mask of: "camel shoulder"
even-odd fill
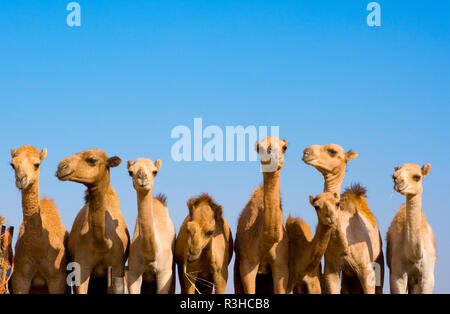
[[[367,191],[364,187],[359,184],[354,184],[347,188],[341,196],[341,210],[352,212],[356,210],[359,214],[363,216],[371,223],[373,227],[377,227],[377,223],[376,219],[371,210],[366,200],[367,195]]]

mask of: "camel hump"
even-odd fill
[[[56,205],[53,199],[45,196],[42,199],[41,197],[40,204],[41,208],[50,209],[57,209]]]
[[[165,194],[161,193],[160,193],[154,197],[156,200],[160,201],[163,205],[167,207],[167,196]]]
[[[346,189],[342,195],[342,197],[347,196],[353,196],[357,198],[362,198],[362,197],[366,198],[367,196],[367,189],[359,183],[354,183],[356,184],[351,184],[351,186],[347,188]]]
[[[312,238],[312,234],[311,230],[306,222],[299,218],[296,218],[289,216],[286,221],[286,230],[289,239],[300,239],[298,238],[304,239],[307,241],[311,241],[313,237]]]
[[[356,184],[353,184],[345,190],[341,197],[341,207],[348,208],[348,206],[344,203],[348,202],[352,203],[358,212],[362,215],[375,227],[377,226],[377,222],[375,217],[371,211],[366,200],[367,194],[367,189],[357,182]]]

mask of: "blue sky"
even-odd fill
[[[201,117],[205,126],[280,126],[281,136],[290,142],[281,179],[284,213],[302,217],[314,228],[317,222],[315,212],[308,203],[308,195],[322,192],[322,179],[318,172],[300,161],[302,151],[307,145],[335,143],[358,152],[360,157],[349,164],[344,186],[357,181],[368,187],[368,201],[379,222],[383,238],[391,221],[404,198],[392,190],[393,166],[408,162],[431,163],[432,169],[424,184],[423,208],[437,238],[438,252],[435,292],[450,292],[450,251],[446,242],[450,237],[450,219],[447,177],[450,172],[449,157],[450,47],[450,4],[447,0],[425,1],[379,1],[382,12],[382,27],[369,28],[366,23],[368,1],[357,0],[334,1],[123,1],[81,1],[81,28],[69,28],[66,23],[66,1],[41,1],[5,0],[0,3],[0,166],[0,213],[8,217],[9,223],[19,226],[22,218],[19,192],[15,187],[8,149],[26,144],[48,149],[48,157],[41,167],[40,193],[55,199],[68,230],[83,202],[83,187],[74,183],[60,182],[53,176],[58,162],[67,156],[88,148],[99,148],[122,158],[124,163],[111,171],[113,184],[121,200],[121,207],[129,228],[133,233],[136,214],[136,196],[126,169],[125,160],[141,157],[162,158],[163,167],[156,180],[155,191],[167,193],[171,217],[178,228],[187,213],[186,200],[207,191],[224,207],[224,213],[234,232],[238,216],[254,188],[263,180],[257,162],[173,162],[169,152],[175,140],[169,137],[174,126],[185,125],[193,129],[193,118]],[[230,277],[228,291],[233,291]],[[384,291],[390,291],[387,280]]]

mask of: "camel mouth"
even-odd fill
[[[403,194],[408,188],[408,186],[407,185],[401,186],[402,187],[396,185],[394,188],[394,191],[395,189],[398,193]]]
[[[187,260],[189,263],[193,263],[197,261],[199,258],[199,256],[190,256],[190,254],[187,258]]]
[[[313,161],[316,161],[316,158],[311,158],[303,157],[302,160],[305,164],[309,165],[313,165],[311,164],[315,162]]]
[[[57,171],[56,176],[57,178],[62,181],[66,181],[70,179],[70,178],[74,172],[73,170],[72,172],[65,174],[59,174]]]

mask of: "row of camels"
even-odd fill
[[[127,168],[137,195],[137,217],[134,235],[131,239],[120,209],[119,198],[110,183],[110,169],[121,165],[121,158],[113,157],[98,149],[90,149],[66,158],[58,165],[56,175],[59,180],[76,182],[86,187],[85,204],[78,214],[69,233],[64,226],[54,202],[48,198],[39,199],[39,184],[40,166],[48,154],[46,149],[40,151],[32,146],[23,146],[16,150],[11,148],[11,165],[15,173],[15,182],[22,195],[23,221],[15,248],[15,270],[12,277],[11,288],[14,294],[40,293],[63,294],[73,292],[67,279],[70,265],[79,265],[74,293],[125,293],[127,288],[130,294],[148,293],[169,294],[175,292],[175,272],[177,267],[182,294],[225,293],[228,277],[228,268],[234,253],[234,285],[236,294],[273,293],[277,294],[364,293],[370,294],[383,292],[384,260],[381,235],[375,218],[366,201],[366,190],[359,185],[354,185],[340,193],[348,162],[359,156],[355,151],[347,151],[337,144],[308,146],[303,153],[303,162],[319,171],[324,176],[324,192],[308,198],[317,215],[318,221],[314,237],[309,226],[299,218],[289,217],[284,221],[280,192],[281,174],[288,142],[270,136],[256,143],[255,149],[260,156],[264,184],[255,189],[240,216],[234,242],[229,225],[222,215],[222,206],[206,193],[187,201],[188,213],[177,235],[169,213],[164,195],[153,195],[155,179],[162,166],[162,162],[143,158],[127,162]],[[435,238],[422,210],[423,179],[430,173],[431,165],[406,164],[395,168],[393,176],[395,190],[406,197],[406,203],[400,207],[387,233],[387,264],[390,270],[390,287],[392,293],[433,293],[436,256]]]

